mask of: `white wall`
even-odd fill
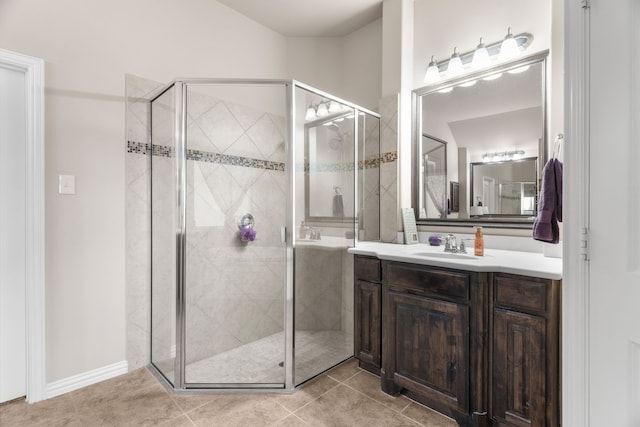
[[[41,58],[46,61],[46,237],[47,383],[125,360],[125,204],[125,183],[124,74],[130,73],[161,81],[183,76],[249,77],[280,78],[286,75],[286,39],[215,2],[199,0],[171,1],[88,1],[3,0],[0,4],[0,40],[3,48]],[[72,196],[57,195],[58,174],[76,175],[77,194]]]
[[[526,52],[533,53],[548,49],[551,45],[551,0],[537,1],[488,0],[481,2],[472,2],[465,0],[449,0],[445,2],[434,0],[415,0],[414,13],[414,61],[413,88],[422,87],[426,68],[431,56],[435,55],[438,61],[449,59],[456,45],[461,53],[474,50],[479,42],[479,38],[483,36],[486,45],[502,40],[507,32],[507,27],[512,27],[513,34],[528,32],[534,35],[534,40]]]
[[[382,20],[379,19],[343,37],[323,37],[319,38],[303,37],[287,38],[287,68],[288,76],[366,108],[376,111],[381,94],[382,64]]]

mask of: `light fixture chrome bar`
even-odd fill
[[[529,46],[533,40],[533,35],[527,32],[516,35],[513,36],[519,48],[523,50]],[[503,40],[485,46],[490,57],[497,56],[499,53]],[[471,63],[476,49],[459,54],[459,56],[463,66]],[[438,70],[442,73],[446,72],[449,64],[449,59],[443,61],[437,62]]]

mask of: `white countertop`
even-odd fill
[[[313,239],[295,239],[295,246],[301,248],[305,247],[309,248],[322,249],[347,249],[353,245],[353,239],[347,239],[342,237],[326,236],[321,236],[321,239],[317,240]]]
[[[473,255],[473,246],[467,249],[468,254],[449,254],[444,252],[444,246],[431,246],[427,244],[420,244],[408,245],[372,242],[359,242],[357,247],[348,249],[349,253],[376,257],[380,259],[451,268],[479,272],[501,272],[557,280],[562,279],[562,259],[558,258],[545,257],[542,253],[522,252],[509,250],[485,249],[483,257],[477,257]]]

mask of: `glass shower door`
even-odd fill
[[[294,336],[295,366],[294,384],[298,385],[353,356],[353,259],[346,249],[355,243],[355,170],[356,112],[354,108],[302,87],[296,87],[295,94],[296,113],[295,182],[295,268],[295,329]]]
[[[285,224],[287,190],[285,168],[285,136],[286,94],[284,85],[190,84],[186,85],[186,200],[185,277],[184,358],[186,387],[285,387],[285,309],[286,247],[281,238],[281,229]]]
[[[173,386],[177,385],[175,364],[176,354],[176,230],[176,201],[174,173],[175,96],[175,87],[171,86],[151,102],[151,136],[152,146],[150,159],[151,173],[151,328],[151,362],[166,378]]]

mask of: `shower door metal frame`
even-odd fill
[[[286,353],[289,347],[288,342],[293,342],[293,328],[287,321],[289,311],[293,312],[293,279],[289,270],[289,248],[291,239],[285,239],[285,266],[286,270],[284,307],[285,311],[284,333],[285,373],[283,383],[188,383],[185,378],[186,368],[186,259],[185,255],[187,206],[186,195],[187,145],[186,123],[187,87],[191,85],[246,85],[281,86],[285,93],[286,100],[285,109],[285,121],[292,120],[286,112],[289,103],[287,87],[291,86],[291,81],[281,80],[249,79],[245,80],[237,79],[201,79],[182,79],[173,81],[176,87],[180,86],[179,97],[176,93],[176,132],[175,136],[176,156],[176,162],[180,164],[176,171],[176,177],[178,184],[177,195],[179,218],[179,229],[176,236],[176,257],[179,263],[177,267],[176,316],[176,371],[178,375],[174,388],[180,390],[207,389],[216,390],[256,389],[277,390],[286,388],[289,369],[289,365]],[[288,210],[286,210],[284,230],[294,229],[289,225]],[[287,140],[292,135],[285,135],[285,151],[289,145]],[[293,129],[292,123],[285,123],[286,130]],[[291,168],[285,162],[285,176],[288,181],[287,170]],[[292,197],[292,193],[286,196],[288,205]],[[292,107],[288,110],[290,114],[294,111]]]
[[[175,392],[248,390],[265,391],[280,391],[290,392],[301,386],[295,384],[295,352],[294,345],[295,323],[294,277],[295,271],[295,196],[296,192],[295,179],[296,140],[295,123],[296,116],[295,89],[300,88],[325,98],[337,101],[354,109],[355,117],[361,112],[380,118],[378,114],[315,88],[294,80],[248,79],[218,79],[196,78],[194,79],[176,79],[158,91],[150,101],[154,101],[172,87],[175,89],[175,131],[173,141],[175,159],[173,170],[176,185],[175,189],[177,220],[175,241],[176,247],[176,330],[175,339],[176,349],[174,365],[174,381],[170,380],[151,360],[150,366],[155,374],[171,384]],[[285,253],[284,346],[284,366],[285,370],[283,383],[187,383],[185,378],[186,364],[185,356],[186,348],[186,263],[187,173],[187,86],[192,85],[258,85],[281,86],[285,92],[285,143],[286,161],[285,165],[286,193],[286,202],[285,223],[281,231]],[[358,151],[356,146],[354,150],[354,159],[356,171],[354,175],[354,207],[358,202],[358,184],[357,179]],[[355,126],[354,138],[357,146],[358,131],[357,120],[354,120]],[[153,140],[151,140],[151,155],[153,155]],[[354,242],[358,242],[358,236],[355,232]],[[354,219],[353,225],[355,230],[356,224]]]

